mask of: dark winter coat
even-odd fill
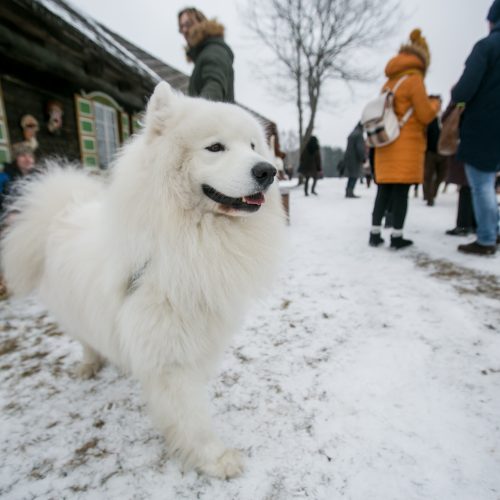
[[[300,157],[300,166],[298,172],[307,177],[312,177],[316,178],[321,170],[322,170],[321,161],[320,149],[319,148],[311,152],[307,146],[306,147]]]
[[[194,68],[190,78],[188,92],[190,96],[201,97],[215,101],[234,102],[234,76],[233,65],[234,55],[230,48],[223,39],[224,27],[215,21],[207,20],[196,24],[189,33],[189,49],[187,53],[188,58],[194,62]]]
[[[363,164],[366,158],[365,153],[365,145],[363,135],[363,129],[361,125],[357,125],[348,137],[346,149],[344,157],[344,173],[346,177],[353,178],[357,178],[361,177]]]
[[[490,172],[495,171],[500,164],[500,23],[498,22],[487,37],[477,42],[466,61],[464,72],[452,91],[452,99],[454,103],[466,102],[465,110],[462,116],[460,131],[460,143],[457,155],[458,159],[470,164],[478,169]]]

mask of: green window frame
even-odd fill
[[[10,142],[7,123],[7,119],[4,106],[3,92],[2,87],[0,81],[0,164],[9,163],[11,160]]]

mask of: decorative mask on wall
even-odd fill
[[[39,126],[38,122],[34,116],[29,114],[21,116],[20,124],[23,131],[23,136],[26,143],[31,147],[34,152],[38,147],[38,142],[36,138],[36,135],[39,130]]]
[[[49,117],[47,124],[47,128],[50,133],[55,134],[59,134],[61,131],[63,123],[63,118],[64,112],[62,103],[55,100],[51,100],[47,103],[46,110]]]

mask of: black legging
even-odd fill
[[[469,186],[464,185],[460,187],[459,196],[457,217],[457,221],[456,223],[457,227],[468,228],[475,228],[476,224],[475,217],[473,209],[472,200],[471,190]]]
[[[408,203],[408,194],[411,184],[380,184],[379,183],[372,216],[372,226],[381,226],[382,220],[387,209],[390,207],[393,217],[393,228],[400,231],[403,227],[407,211]]]

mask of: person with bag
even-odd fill
[[[404,248],[414,243],[410,240],[403,238],[403,228],[407,210],[410,185],[422,183],[426,145],[426,127],[436,116],[440,108],[440,100],[428,98],[424,82],[424,78],[430,62],[430,55],[426,40],[418,28],[411,32],[409,42],[401,46],[399,53],[388,62],[385,72],[388,79],[383,88],[395,89],[393,103],[394,111],[400,122],[399,136],[391,143],[375,147],[375,181],[379,185],[372,215],[372,225],[368,244],[375,247],[384,243],[381,233],[381,223],[388,206],[392,202],[393,226],[390,247],[396,249]]]
[[[464,72],[452,90],[451,96],[454,103],[465,104],[460,126],[460,142],[458,147],[457,158],[465,163],[465,170],[470,185],[477,226],[477,239],[471,243],[457,246],[460,252],[478,255],[493,255],[496,251],[496,246],[499,240],[499,209],[495,189],[496,174],[500,169],[500,0],[495,0],[489,10],[487,17],[490,27],[490,32],[488,36],[477,42],[466,61]]]

